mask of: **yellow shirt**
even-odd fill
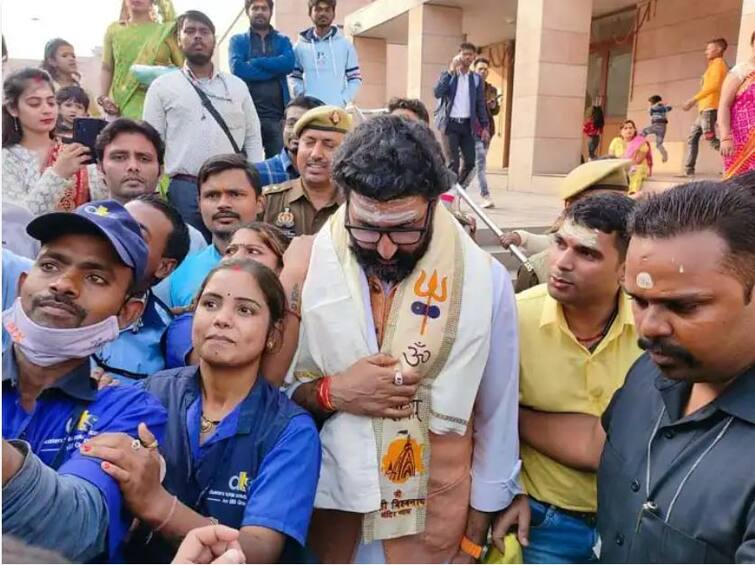
[[[699,92],[694,96],[694,100],[698,102],[698,110],[701,111],[713,109],[717,109],[719,104],[721,88],[728,71],[728,66],[722,57],[717,57],[709,62],[705,72],[702,78],[702,86]]]
[[[605,337],[592,354],[578,342],[567,325],[562,308],[547,292],[547,285],[542,284],[517,295],[518,317],[520,344],[520,404],[542,411],[555,412],[574,412],[600,416],[608,405],[615,391],[622,386],[628,370],[640,354],[629,298],[622,293],[617,315]],[[523,443],[521,449],[523,483],[528,494],[541,501],[574,511],[595,512],[597,507],[595,474],[576,470],[560,464]]]

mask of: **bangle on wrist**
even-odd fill
[[[330,392],[331,376],[324,376],[317,384],[317,401],[320,408],[327,412],[335,412],[336,410],[332,403]]]
[[[157,528],[153,529],[153,532],[159,532],[170,520],[173,516],[175,512],[177,505],[177,496],[174,495],[172,503],[169,512],[167,516],[160,524]]]
[[[732,136],[728,136],[721,138],[720,141],[730,141],[732,140]]]

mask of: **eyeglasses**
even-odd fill
[[[372,245],[378,244],[381,239],[385,234],[393,244],[398,246],[407,245],[413,245],[419,243],[426,232],[428,228],[431,216],[432,206],[434,201],[429,202],[426,211],[424,223],[421,228],[389,228],[369,227],[354,225],[349,223],[349,203],[347,199],[346,220],[345,227],[349,233],[357,242]]]

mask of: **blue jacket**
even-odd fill
[[[199,416],[202,407],[196,403],[202,393],[198,366],[162,371],[139,384],[160,401],[168,415],[165,437],[160,449],[166,461],[167,471],[164,483],[166,489],[183,503],[204,516],[212,516],[229,527],[240,528],[248,524],[248,506],[256,495],[263,497],[264,493],[255,490],[255,480],[265,465],[271,462],[266,458],[279,444],[293,420],[297,421],[300,439],[307,442],[309,453],[301,453],[300,446],[291,446],[302,467],[311,470],[300,485],[295,482],[299,475],[293,465],[285,470],[291,483],[290,488],[310,491],[303,502],[296,493],[284,500],[282,496],[276,501],[283,510],[290,504],[304,503],[309,508],[299,508],[308,517],[298,536],[291,535],[284,523],[255,523],[281,532],[303,544],[313,503],[320,465],[320,448],[316,428],[310,416],[262,377],[258,378],[248,395],[236,409],[236,422],[225,435],[218,426],[213,437],[201,448],[195,444],[199,437]],[[146,544],[143,536],[148,531],[143,528],[132,537],[130,549],[146,563],[167,563],[175,552],[175,548],[166,544],[159,536],[149,536]],[[298,561],[288,560],[285,553],[282,563]],[[262,487],[270,489],[273,485],[267,484]],[[191,427],[195,419],[196,429]]]
[[[434,95],[439,102],[435,112],[435,122],[438,130],[445,133],[451,111],[459,83],[459,75],[443,71],[434,89]],[[473,80],[469,81],[470,97],[470,122],[474,133],[479,136],[480,132],[488,127],[488,115],[486,107],[484,92],[484,82],[477,73],[469,72]]]
[[[280,83],[283,94],[283,105],[287,105],[290,99],[290,95],[286,77],[295,67],[295,58],[292,46],[289,38],[281,34],[276,29],[272,29],[265,39],[265,44],[271,46],[270,57],[251,57],[251,39],[249,31],[232,36],[229,46],[229,64],[232,73],[247,83],[272,80],[277,78]]]
[[[328,34],[322,39],[316,35],[313,27],[301,32],[295,47],[296,65],[291,77],[295,97],[305,94],[318,98],[327,104],[344,107],[354,99],[362,83],[361,73],[356,50],[353,44],[347,40],[337,27],[333,26]]]

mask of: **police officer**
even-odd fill
[[[333,154],[351,128],[351,117],[340,108],[333,106],[321,106],[308,111],[299,119],[294,129],[294,134],[299,140],[296,157],[297,167],[301,174],[301,178],[279,185],[273,185],[265,191],[266,204],[264,216],[264,221],[280,228],[290,236],[309,235],[316,233],[325,222],[337,209],[344,200],[331,179],[331,167]]]
[[[148,392],[132,387],[107,387],[100,390],[90,376],[90,354],[119,336],[119,330],[132,324],[143,308],[132,295],[139,286],[147,263],[147,250],[138,224],[120,204],[112,200],[88,203],[72,213],[51,213],[38,217],[27,226],[28,233],[43,245],[33,267],[21,276],[19,296],[3,314],[3,323],[13,343],[3,354],[2,396],[3,470],[3,533],[16,535],[27,543],[53,549],[76,563],[104,559],[120,563],[120,546],[131,520],[123,506],[118,485],[93,460],[83,457],[78,448],[87,449],[85,441],[104,432],[124,432],[136,438],[138,424],[144,421],[160,440],[167,419],[164,409]],[[132,450],[146,449],[138,440],[129,445]]]

